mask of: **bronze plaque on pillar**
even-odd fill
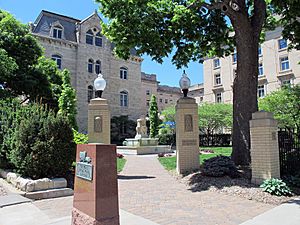
[[[193,130],[193,119],[192,115],[188,114],[189,115],[185,115],[184,118],[185,132],[192,132]]]
[[[99,133],[103,132],[102,131],[102,116],[95,116],[94,119],[94,132]]]

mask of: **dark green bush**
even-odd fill
[[[134,138],[136,134],[136,122],[132,120],[129,119],[128,116],[113,116],[111,120],[111,143],[114,144],[121,146],[123,145],[123,141],[128,138]]]
[[[288,196],[292,194],[290,189],[286,184],[286,183],[279,179],[273,178],[272,178],[264,181],[260,186],[262,189],[263,187],[264,192],[267,192],[273,195],[282,196]]]
[[[283,177],[283,180],[289,185],[287,186],[293,187],[300,188],[300,173],[299,173],[295,175],[290,175]]]
[[[204,161],[203,166],[202,174],[206,176],[217,177],[221,177],[227,175],[233,178],[239,177],[239,173],[234,163],[229,156],[220,156],[222,155],[214,157],[213,157]]]
[[[13,119],[10,125],[10,128],[3,138],[3,149],[4,147],[6,157],[14,167],[17,172],[24,176],[27,176],[35,179],[45,177],[51,177],[64,176],[65,174],[71,166],[72,162],[75,158],[75,144],[73,140],[73,132],[71,127],[66,118],[60,115],[56,116],[53,112],[46,109],[46,107],[35,104],[28,105],[19,107],[14,110],[11,109],[6,112],[7,117],[12,117]]]
[[[174,145],[172,146],[176,145],[176,134],[160,134],[157,136],[159,139],[159,144],[162,145]]]

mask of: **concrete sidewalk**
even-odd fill
[[[300,199],[298,199],[281,205],[272,209],[241,224],[242,225],[300,225]]]
[[[39,204],[39,201],[32,203],[26,203],[10,206],[5,207],[0,209],[0,224],[3,225],[71,225],[71,210],[67,211],[63,209],[58,207],[56,212],[54,214],[53,210],[49,210],[51,207],[52,203],[56,204],[55,201],[59,201],[59,199],[55,199],[52,201],[47,201],[48,205],[44,204]],[[159,225],[151,221],[138,216],[134,215],[123,210],[120,210],[120,224],[123,225]],[[63,201],[72,202],[72,198],[64,198]]]

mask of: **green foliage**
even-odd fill
[[[239,177],[239,173],[235,165],[231,159],[230,157],[226,156],[218,155],[220,156],[213,157],[208,159],[204,161],[202,173],[206,176],[217,177],[221,177],[227,175],[233,178]]]
[[[286,183],[279,179],[273,178],[272,178],[264,181],[260,186],[264,190],[262,191],[267,192],[273,195],[280,196],[288,196],[292,194],[290,189],[286,184]]]
[[[129,119],[128,116],[113,116],[111,120],[111,143],[118,145],[122,145],[126,138],[131,138],[135,136],[136,132],[136,122],[132,120]]]
[[[199,128],[201,132],[206,134],[209,135],[218,130],[222,128],[227,128],[231,129],[232,127],[232,106],[231,104],[227,104],[219,103],[217,104],[205,103],[198,107],[199,121]]]
[[[120,173],[123,169],[125,165],[126,161],[126,159],[122,158],[117,158],[117,172]]]
[[[75,130],[76,128],[77,130],[76,116],[77,112],[76,101],[76,94],[75,90],[71,85],[70,75],[69,71],[65,70],[62,73],[62,78],[63,82],[62,87],[62,91],[58,101],[59,103],[59,112],[67,117],[69,122]]]
[[[81,133],[76,130],[73,128],[72,127],[74,139],[75,144],[88,144],[88,135],[86,134]]]
[[[75,144],[73,141],[73,132],[66,118],[61,115],[57,115],[43,106],[36,104],[31,104],[24,106],[20,106],[14,101],[12,101],[4,108],[1,114],[1,122],[6,116],[7,120],[1,130],[7,131],[2,137],[1,144],[2,156],[4,156],[9,162],[21,175],[30,177],[35,179],[37,178],[63,176],[67,172],[75,158]]]
[[[175,146],[176,144],[176,135],[174,134],[160,134],[156,137],[158,137],[159,144],[162,145],[170,145]]]
[[[259,100],[259,109],[262,110],[274,113],[274,117],[278,122],[280,127],[285,128],[283,127],[290,128],[296,128],[299,132],[300,128],[300,100],[299,102],[300,96],[300,85],[296,85],[292,87],[288,86],[282,87],[279,91],[275,91],[263,98]]]
[[[159,134],[174,134],[175,132],[175,126],[172,126],[167,123],[174,122],[175,125],[175,115],[176,113],[175,106],[171,106],[169,107],[168,107],[161,112],[161,116],[162,120],[163,123],[159,125]]]
[[[156,100],[156,96],[154,95],[151,96],[149,111],[150,127],[150,137],[153,138],[158,134],[159,119],[158,116],[158,109]]]

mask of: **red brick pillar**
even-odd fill
[[[76,168],[74,191],[74,198],[72,216],[72,225],[119,225],[119,216],[118,193],[117,175],[116,154],[116,145],[88,144],[83,145],[77,145]]]

